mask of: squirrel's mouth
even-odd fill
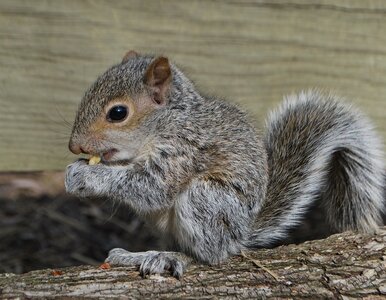
[[[101,156],[103,162],[109,162],[118,151],[117,149],[111,149],[106,152],[103,152]]]
[[[111,149],[107,151],[102,153],[101,156],[101,160],[103,164],[111,166],[121,165],[122,166],[130,164],[132,161],[132,159],[119,159],[118,157],[114,157],[119,151],[116,149]]]
[[[111,149],[102,153],[98,155],[91,155],[89,158],[88,164],[91,165],[95,165],[99,163],[101,163],[108,166],[123,166],[128,165],[133,162],[133,158],[120,158],[119,155],[115,155],[120,152],[116,149]]]

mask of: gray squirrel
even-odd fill
[[[69,144],[70,150],[76,154],[85,153],[100,157],[102,162],[91,166],[87,160],[78,160],[67,167],[65,183],[67,192],[81,197],[100,196],[124,203],[146,221],[160,230],[170,242],[171,252],[151,251],[134,253],[118,248],[110,251],[106,261],[113,265],[138,266],[142,277],[167,271],[179,279],[192,259],[202,263],[217,264],[246,249],[272,246],[284,240],[290,230],[300,223],[308,210],[318,198],[325,209],[328,224],[337,231],[352,230],[374,232],[382,223],[385,177],[381,142],[368,120],[358,111],[339,101],[336,96],[312,90],[288,97],[278,109],[270,114],[264,134],[252,126],[245,113],[234,105],[221,100],[202,96],[188,78],[165,57],[144,56],[130,50],[120,63],[113,66],[100,76],[85,94],[78,109]]]

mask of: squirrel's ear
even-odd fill
[[[145,73],[144,79],[144,83],[150,87],[153,92],[152,96],[154,101],[158,104],[165,104],[167,101],[167,93],[169,89],[171,80],[172,78],[172,74],[169,62],[166,57],[158,57],[150,64]]]
[[[122,60],[122,63],[126,63],[129,59],[139,56],[139,54],[135,51],[131,50],[127,52],[124,56]]]

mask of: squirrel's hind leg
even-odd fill
[[[237,193],[228,182],[220,180],[219,175],[215,181],[208,176],[200,178],[193,179],[189,187],[180,194],[174,205],[174,215],[172,231],[174,239],[182,251],[189,254],[199,262],[213,265],[217,265],[232,255],[239,254],[244,248],[244,241],[248,237],[252,218],[251,216],[254,212],[253,205],[243,198],[239,198]]]
[[[105,261],[106,262],[112,265],[123,266],[134,266],[139,267],[140,275],[143,277],[154,274],[160,274],[166,271],[170,271],[172,275],[178,279],[182,277],[184,272],[191,261],[191,258],[182,253],[176,252],[151,251],[141,252],[132,252],[119,248],[111,249]]]

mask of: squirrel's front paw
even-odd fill
[[[85,160],[79,160],[67,166],[66,174],[65,179],[65,188],[68,193],[82,197],[92,196],[96,194],[95,187],[97,183],[93,180],[93,173],[96,166],[92,166],[93,168],[92,170]]]
[[[156,251],[138,252],[130,252],[119,248],[110,250],[108,258],[104,261],[114,265],[136,266],[139,267],[140,275],[143,277],[154,274],[161,274],[169,270],[175,278],[179,279],[182,277],[185,270],[191,259],[181,253],[175,252],[160,252]]]
[[[67,166],[65,178],[65,187],[67,192],[71,194],[77,195],[81,195],[85,188],[85,182],[84,180],[85,176],[84,171],[82,167],[86,165],[86,162],[82,161],[83,160],[79,160]]]

